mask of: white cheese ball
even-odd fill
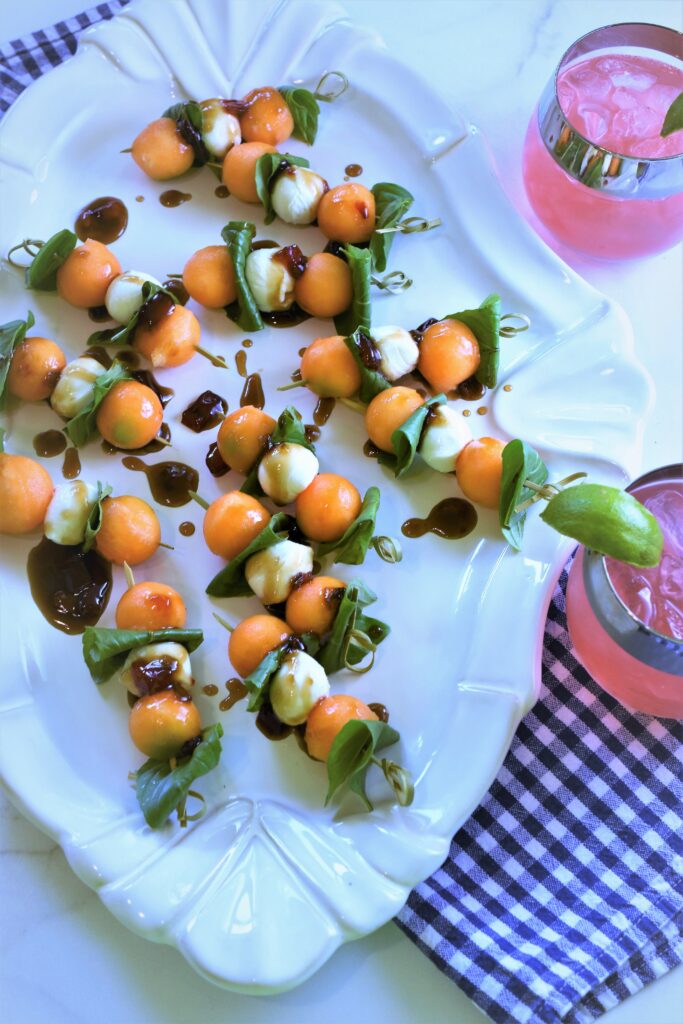
[[[419,347],[408,331],[398,326],[386,326],[372,329],[372,336],[381,355],[380,370],[387,379],[392,382],[413,371],[417,365],[419,357]]]
[[[203,101],[200,105],[202,113],[202,123],[201,138],[210,154],[219,159],[223,159],[228,151],[234,146],[241,143],[241,133],[239,121],[237,117],[223,109],[221,99],[215,98]]]
[[[152,276],[142,272],[131,270],[123,273],[114,278],[108,287],[105,297],[105,305],[110,316],[119,323],[123,325],[127,324],[143,304],[142,287],[147,281],[160,286],[161,282]]]
[[[275,248],[256,249],[248,255],[245,268],[247,282],[259,310],[267,312],[288,310],[294,303],[295,279],[284,264],[272,258],[279,250]]]
[[[58,414],[66,419],[71,419],[84,409],[88,404],[94,392],[94,381],[105,372],[105,367],[91,357],[80,357],[67,364],[62,372],[50,398],[50,403],[52,407]]]
[[[183,645],[173,642],[162,642],[136,648],[130,652],[119,674],[120,681],[130,692],[139,696],[143,696],[150,692],[154,692],[153,677],[156,673],[163,675],[167,671],[173,670],[167,682],[186,688],[194,686],[189,653]],[[140,685],[136,683],[131,667],[137,661],[150,666],[150,685],[145,685],[146,679]],[[177,663],[177,667],[173,669],[173,662]]]
[[[278,505],[286,505],[295,500],[301,492],[307,488],[319,471],[319,463],[315,454],[303,446],[295,443],[278,443],[264,454],[258,468],[258,481],[264,492]]]
[[[327,182],[317,173],[307,168],[291,165],[289,169],[279,173],[271,190],[271,202],[276,214],[285,222],[295,225],[309,225],[315,220],[320,199],[327,190]]]
[[[313,568],[313,552],[311,547],[287,540],[283,540],[251,556],[247,561],[245,567],[245,577],[252,590],[265,606],[285,602],[292,591],[292,579],[301,573],[311,573]]]
[[[305,722],[316,703],[329,694],[330,687],[326,673],[320,664],[305,651],[294,651],[285,656],[281,665],[271,679],[269,695],[273,709],[280,721],[288,725],[295,726]]]
[[[462,450],[472,439],[472,434],[466,422],[460,413],[445,404],[433,408],[421,439],[419,452],[424,461],[433,469],[439,472],[446,473],[454,471],[456,458]]]
[[[63,545],[77,545],[83,542],[88,518],[97,498],[98,486],[80,481],[72,481],[56,487],[45,516],[44,525],[44,533],[47,538],[55,543]]]

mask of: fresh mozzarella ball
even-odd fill
[[[130,692],[139,696],[143,696],[155,690],[155,679],[163,683],[162,689],[171,684],[191,689],[194,684],[188,651],[183,645],[173,642],[162,642],[135,648],[129,654],[120,672],[120,681]],[[132,664],[142,662],[147,671],[135,673],[132,669]]]
[[[303,446],[295,443],[281,443],[274,446],[263,456],[258,469],[258,481],[264,492],[278,505],[285,505],[295,500],[301,492],[307,488],[319,471],[319,463],[315,454]]]
[[[419,450],[421,456],[432,469],[444,473],[453,472],[455,468],[455,461],[460,452],[472,439],[471,431],[463,417],[447,405],[443,404],[432,409],[421,439]]]
[[[98,486],[80,481],[73,481],[56,487],[45,516],[44,525],[44,534],[49,540],[62,545],[77,545],[83,543],[87,520],[97,498]]]
[[[388,381],[394,381],[415,369],[419,358],[419,349],[416,343],[407,330],[396,326],[387,326],[372,329],[372,336],[381,355],[381,371]]]
[[[275,248],[253,250],[247,257],[245,271],[248,284],[259,310],[266,312],[286,310],[292,306],[294,299],[295,280],[284,264],[272,258],[279,250]]]
[[[86,407],[94,392],[94,381],[105,372],[105,367],[91,357],[79,357],[66,365],[59,378],[50,398],[51,407],[61,416],[70,420]]]
[[[327,190],[327,182],[318,174],[307,168],[291,165],[289,169],[278,174],[271,191],[271,202],[276,214],[285,222],[295,225],[309,225],[315,220],[320,199]]]
[[[271,681],[269,695],[274,712],[283,723],[293,726],[304,723],[317,702],[328,695],[330,688],[326,673],[320,664],[305,651],[295,651],[286,655]]]
[[[225,110],[220,99],[210,99],[200,103],[202,114],[202,123],[201,138],[211,155],[221,160],[232,147],[241,143],[241,135],[239,119]]]
[[[253,555],[246,561],[245,576],[248,584],[264,605],[277,604],[287,600],[292,589],[292,579],[301,574],[311,573],[313,568],[313,550],[307,545],[303,545],[287,540],[283,540]]]
[[[131,270],[123,273],[114,278],[108,287],[105,298],[105,305],[110,316],[121,324],[127,324],[143,303],[142,287],[144,283],[149,282],[160,286],[161,282],[152,276],[142,272]]]

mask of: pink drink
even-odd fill
[[[683,130],[662,138],[659,134],[671,102],[683,91],[683,67],[642,55],[602,53],[572,63],[560,70],[556,82],[556,97],[564,117],[574,131],[605,153],[594,157],[603,175],[602,182],[591,187],[576,177],[585,173],[587,159],[576,173],[567,173],[554,154],[561,150],[562,139],[540,134],[538,112],[533,114],[525,140],[523,171],[527,195],[537,215],[558,239],[576,249],[607,259],[632,258],[663,251],[683,238],[683,192],[671,187],[658,190],[642,186],[644,170],[652,181],[652,172],[683,153]],[[609,191],[608,178],[623,172],[626,157],[642,163],[634,166],[632,187]]]
[[[652,668],[625,651],[606,632],[593,611],[584,587],[583,566],[584,552],[580,550],[572,567],[567,590],[567,619],[575,653],[586,669],[601,686],[622,703],[639,711],[664,717],[683,718],[683,677]],[[660,564],[652,569],[641,569],[609,559],[605,560],[610,581],[617,595],[635,617],[651,630],[677,641],[683,641],[683,479],[644,484],[630,491],[656,516],[664,535],[664,548]]]

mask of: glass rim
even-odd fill
[[[658,631],[647,625],[631,610],[618,593],[615,588],[607,566],[607,556],[601,554],[600,559],[602,569],[611,593],[622,609],[635,624],[643,631],[654,638],[663,642],[683,649],[683,640]],[[669,480],[683,482],[683,463],[674,463],[669,465],[648,471],[630,483],[625,489],[627,493],[632,493],[634,489],[651,484]]]
[[[630,155],[602,146],[597,142],[592,140],[578,129],[566,114],[560,100],[558,92],[558,80],[560,72],[564,69],[569,53],[593,36],[610,29],[630,28],[637,29],[653,29],[679,38],[683,41],[683,34],[670,27],[647,22],[618,22],[605,26],[600,26],[590,30],[579,37],[566,48],[556,67],[553,78],[555,100],[559,109],[567,123],[571,125],[572,131],[588,145],[603,151],[611,156],[621,159],[662,165],[683,159],[683,147],[680,153],[669,156],[654,157],[641,157]],[[669,52],[670,56],[676,57],[683,66],[683,57],[675,52],[661,50],[658,52]],[[652,46],[647,47],[643,43],[641,48],[658,49]],[[636,43],[623,45],[640,45]]]

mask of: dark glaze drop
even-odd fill
[[[298,354],[301,358],[304,355],[307,350],[307,346],[304,346],[298,350]]]
[[[485,415],[487,411],[487,407],[483,406],[477,408],[477,414],[481,416]]]
[[[213,696],[217,695],[219,691],[217,686],[214,684],[206,684],[202,689],[203,693],[208,696]]]
[[[81,469],[81,464],[78,450],[74,447],[70,447],[65,451],[62,469],[62,474],[65,479],[71,480],[76,478],[80,475]]]
[[[190,521],[185,521],[180,524],[179,529],[180,534],[187,537],[192,536],[195,532],[195,525]]]
[[[91,321],[98,323],[109,321],[113,319],[110,315],[105,305],[88,308],[88,315]]]
[[[265,405],[265,397],[263,389],[261,377],[258,373],[251,373],[246,379],[240,398],[240,407],[251,405],[262,410]]]
[[[235,353],[235,363],[238,374],[245,379],[247,375],[247,352],[241,349]]]
[[[253,340],[247,338],[242,341],[242,347],[246,349],[252,348],[253,344]]]
[[[273,240],[265,239],[263,240],[254,241],[251,246],[251,251],[255,251],[266,248],[280,248],[279,243]]]
[[[172,461],[158,463],[154,465],[149,465],[136,456],[127,456],[121,461],[125,468],[145,473],[153,497],[156,502],[167,507],[179,507],[189,503],[191,499],[189,491],[196,491],[199,483],[199,473],[190,466],[183,463]]]
[[[139,203],[144,202],[144,198],[146,198],[142,195],[138,195],[135,197],[135,201]]]
[[[314,423],[319,427],[324,426],[328,421],[336,405],[336,398],[322,397],[318,401],[315,407],[313,415]]]
[[[272,260],[278,262],[285,267],[295,280],[302,276],[306,268],[307,260],[298,245],[292,244],[281,249],[273,255]]]
[[[246,697],[248,690],[240,678],[231,678],[226,683],[226,687],[229,695],[220,702],[219,707],[220,711],[227,711],[236,703]]]
[[[93,549],[84,554],[80,546],[69,546],[57,544],[43,537],[37,546],[30,551],[27,564],[28,575],[32,596],[42,614],[51,625],[69,634],[81,634],[87,626],[96,624],[107,606],[111,590],[111,566]]]
[[[438,322],[436,318],[429,318],[413,330],[409,332],[414,341],[418,344],[421,342],[423,334],[429,327]]]
[[[291,373],[290,378],[292,382],[299,382],[303,380],[303,377],[301,369],[296,369]]]
[[[220,477],[224,475],[228,472],[230,467],[225,463],[221,455],[216,442],[212,442],[205,458],[205,463],[213,477]]]
[[[134,379],[150,388],[156,395],[164,408],[174,396],[175,392],[172,388],[166,387],[160,384],[152,373],[146,370],[137,370],[131,374]]]
[[[227,113],[231,114],[239,119],[247,111],[249,104],[243,100],[233,99],[225,99],[225,98],[220,101],[222,109]]]
[[[425,519],[413,518],[406,520],[402,525],[401,530],[404,536],[411,538],[418,538],[429,532],[448,539],[460,539],[473,531],[477,523],[477,514],[473,505],[464,499],[454,498],[447,498],[437,503]]]
[[[150,331],[160,323],[166,317],[172,314],[175,308],[175,302],[170,296],[163,292],[159,291],[145,302],[140,309],[138,317],[138,326],[145,330]]]
[[[310,443],[315,443],[319,439],[321,435],[321,431],[319,427],[315,425],[311,424],[305,424],[305,434],[306,440]]]
[[[295,303],[290,309],[286,310],[271,312],[262,312],[261,315],[264,322],[270,326],[276,328],[285,328],[297,325],[312,317]]]
[[[225,185],[218,185],[214,191],[214,195],[219,198],[225,198],[230,195],[229,191]]]
[[[227,401],[212,391],[208,390],[198,396],[183,412],[181,416],[181,422],[195,433],[199,433],[215,427],[222,421],[228,409]]]
[[[67,443],[66,437],[62,431],[56,430],[47,430],[34,436],[33,441],[33,445],[36,455],[43,458],[49,458],[54,457],[60,454],[65,450]]]
[[[140,359],[137,353],[128,347],[118,352],[116,357],[118,361],[130,369],[137,369],[140,364]]]
[[[505,384],[503,387],[503,391],[508,392],[512,391],[512,385],[510,384]]]
[[[476,377],[472,376],[460,384],[456,390],[456,397],[468,401],[477,401],[481,399],[486,391],[485,387]]]
[[[170,189],[165,191],[159,196],[159,200],[162,206],[169,208],[175,208],[184,203],[192,199],[192,195],[175,189]]]
[[[106,369],[110,368],[113,362],[113,360],[108,351],[104,348],[100,346],[89,347],[83,354],[83,357],[93,358],[98,362]]]
[[[358,332],[358,346],[362,361],[365,367],[371,370],[375,370],[379,368],[381,364],[381,354],[374,341],[371,337],[362,332]]]
[[[368,705],[371,711],[373,711],[379,720],[384,723],[389,723],[389,712],[384,704],[375,702]]]
[[[172,293],[178,305],[186,305],[190,298],[189,294],[182,281],[180,278],[174,278],[163,281],[163,287]]]
[[[370,440],[368,439],[365,443],[363,447],[363,453],[366,457],[371,458],[378,458],[381,450]]]
[[[362,165],[351,163],[345,167],[345,174],[351,177],[357,177],[361,175],[363,171]]]
[[[342,243],[332,240],[327,243],[328,244],[324,247],[323,252],[334,255],[348,263],[348,261]]]
[[[108,244],[119,238],[126,229],[128,221],[128,212],[124,203],[116,197],[107,196],[98,198],[88,203],[81,209],[76,218],[74,229],[79,239],[83,241],[89,238],[96,240],[104,244]]]
[[[292,727],[281,722],[274,712],[270,702],[263,704],[256,717],[256,726],[262,733],[267,738],[272,741],[279,741],[288,737],[293,731]]]
[[[149,660],[141,659],[135,661],[131,664],[130,669],[133,683],[138,694],[142,696],[159,692],[174,687],[179,666],[178,660],[167,655],[163,655]]]

